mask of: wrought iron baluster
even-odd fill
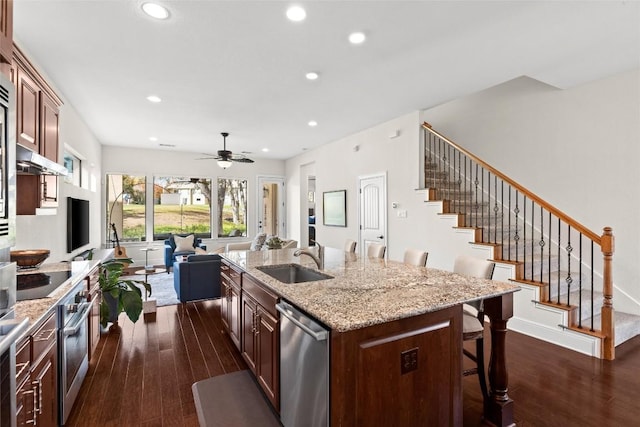
[[[544,249],[545,245],[544,234],[544,207],[540,206],[540,239],[539,243],[540,249],[540,283],[543,283],[544,273]]]
[[[480,182],[479,183],[478,176],[478,168],[479,168],[478,164],[476,164],[475,171],[475,182],[474,180],[475,187],[475,204],[474,208],[475,218],[474,220],[475,222],[474,226],[477,227],[478,225],[478,209],[479,205],[478,200],[478,186]]]
[[[551,237],[552,231],[552,215],[550,211],[549,212],[548,216],[549,232],[549,237],[548,239],[550,243],[550,247],[548,253],[548,265],[547,278],[549,297],[549,302],[551,299],[551,282],[552,284],[551,275],[551,245],[552,241]]]
[[[504,201],[504,182],[501,178],[501,195],[500,199],[501,217],[501,258],[504,259],[504,209],[505,205]]]
[[[571,274],[571,254],[573,249],[571,245],[571,226],[567,224],[568,228],[568,241],[566,249],[567,255],[567,269],[568,267],[566,280],[567,286],[567,306],[571,306],[570,305],[571,285],[573,281]]]
[[[511,186],[508,186],[508,210],[509,214],[508,219],[508,259],[510,261],[512,260],[511,255],[511,211]]]
[[[581,232],[579,235],[579,302],[578,306],[580,315],[578,317],[578,327],[581,328],[582,326],[582,251],[583,235]]]
[[[591,259],[590,263],[591,269],[591,284],[590,282],[591,290],[590,288],[591,294],[591,326],[590,331],[594,332],[594,243],[592,239],[591,241]]]
[[[515,207],[514,211],[515,217],[515,233],[514,237],[515,245],[515,261],[518,261],[518,253],[519,231],[518,227],[519,205],[519,192],[516,188],[515,193]]]
[[[560,304],[560,284],[561,266],[560,262],[561,248],[561,221],[559,217],[558,219],[558,236],[557,249],[558,247],[557,254],[558,257],[557,262],[557,293],[558,291],[557,298],[557,303]]]
[[[481,242],[484,242],[484,224],[485,226],[484,219],[484,175],[485,173],[484,168],[480,168],[481,174],[481,184],[480,188],[481,200],[480,208],[481,218]]]
[[[524,265],[523,267],[525,279],[527,278],[526,270],[527,264],[526,245],[527,231],[526,233],[527,227],[527,223],[526,212],[527,214],[526,204],[527,198],[525,194],[523,197],[523,259]]]
[[[534,226],[535,220],[535,204],[533,200],[531,202],[531,256],[531,280],[535,282],[534,269],[534,242],[535,230]]]

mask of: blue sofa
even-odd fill
[[[202,250],[206,250],[206,245],[202,244],[202,239],[194,237],[193,246],[193,250],[185,251],[181,251],[175,252],[176,244],[174,239],[174,235],[170,235],[172,236],[164,241],[164,259],[165,267],[168,274],[170,271],[170,269],[173,265],[176,256],[180,256],[189,255],[195,254],[195,248],[198,247],[202,249]],[[181,237],[185,237],[189,235],[188,233],[183,235],[177,234]]]
[[[183,303],[190,301],[217,298],[221,296],[220,271],[221,257],[216,254],[209,254],[205,255],[191,255],[187,257],[187,261],[177,261],[173,263],[174,279],[174,286],[179,300]]]

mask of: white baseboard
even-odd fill
[[[592,357],[601,358],[601,339],[559,327],[555,328],[551,328],[519,317],[514,317],[508,320],[508,329],[561,346]]]

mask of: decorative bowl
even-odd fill
[[[50,255],[50,250],[44,249],[38,249],[34,250],[22,250],[10,251],[10,258],[11,262],[16,262],[18,267],[22,269],[31,268],[36,268],[42,264]]]

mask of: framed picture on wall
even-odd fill
[[[333,226],[346,227],[346,190],[337,190],[335,191],[323,192],[323,224],[329,226]]]

